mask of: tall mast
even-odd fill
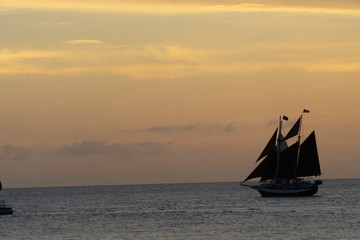
[[[299,129],[298,134],[298,142],[300,148],[300,138],[301,138],[300,134],[301,130],[302,120],[303,114],[301,114],[300,119]]]
[[[301,137],[300,132],[301,134],[302,121],[303,113],[309,113],[310,111],[306,109],[304,109],[303,112],[300,117],[300,121],[298,135],[298,140],[297,142],[298,146],[298,150],[296,162],[295,169],[295,176],[296,178],[298,164],[300,153],[300,145],[301,147],[300,142]]]
[[[276,171],[275,178],[279,177],[278,176],[278,174],[280,159],[280,150],[281,138],[280,140],[281,133],[281,129],[282,125],[281,116],[279,118],[279,132],[277,142],[277,160]]]
[[[299,129],[298,134],[297,149],[297,155],[295,167],[295,177],[296,179],[297,169],[298,164],[300,153],[300,145],[301,147],[300,143],[301,135],[300,136],[302,122],[302,118],[303,114],[301,114],[300,118]]]

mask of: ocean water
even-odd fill
[[[348,179],[344,180],[325,180],[318,193],[311,197],[284,197],[264,198],[255,190],[239,186],[238,182],[226,183],[164,184],[156,185],[104,186],[84,187],[5,189],[0,194],[0,199],[5,199],[13,207],[14,215],[0,215],[0,239],[141,239],[303,239],[360,239],[360,179]]]

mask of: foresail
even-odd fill
[[[317,176],[321,175],[320,165],[319,160],[317,149],[315,134],[314,130],[302,144],[301,144],[299,157],[296,175],[299,177],[312,176]]]
[[[269,154],[266,157],[253,171],[243,182],[255,178],[263,177],[266,173],[267,172],[269,167],[273,165],[273,160],[275,156],[276,158],[276,152],[274,148],[273,151]]]
[[[260,180],[260,181],[264,181],[270,179],[275,178],[276,173],[276,169],[277,163],[276,164],[277,158],[277,150],[276,150],[269,154],[267,158],[269,158],[269,163],[266,170],[265,171]]]
[[[270,154],[275,148],[276,142],[276,138],[278,129],[276,129],[273,135],[264,149],[256,161],[256,162],[260,160],[262,158]]]

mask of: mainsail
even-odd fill
[[[296,175],[299,177],[312,176],[317,176],[321,175],[320,165],[318,155],[316,141],[315,136],[315,132],[314,130],[302,144],[300,148],[300,152]]]
[[[276,140],[277,128],[271,139],[258,159],[258,160],[265,156],[266,156],[248,177],[244,181],[244,182],[251,179],[261,177],[260,181],[263,181],[276,178],[283,179],[289,179],[298,177],[315,176],[321,175],[320,167],[314,130],[300,146],[298,141],[284,150],[281,147],[282,144],[286,143],[285,139],[288,139],[299,134],[301,119],[300,117],[284,139],[279,140],[280,147],[280,159],[277,159],[277,152],[279,148],[273,142],[274,135]],[[279,136],[281,136],[280,132]]]

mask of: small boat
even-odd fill
[[[299,118],[284,138],[281,132],[282,122],[288,120],[288,117],[283,116],[279,118],[279,126],[275,131],[270,140],[256,162],[263,159],[253,171],[241,184],[241,185],[250,187],[260,192],[263,197],[274,196],[311,196],[318,192],[318,186],[322,184],[322,180],[312,180],[308,177],[321,176],[320,166],[315,135],[315,130],[301,143],[300,131],[303,114]],[[260,178],[258,185],[249,185],[243,184],[247,181],[256,178]],[[298,136],[297,141],[289,147],[286,140]],[[304,109],[303,113],[310,113],[309,110]]]
[[[6,204],[5,201],[6,200],[0,200],[0,215],[13,214],[13,211],[11,206]],[[0,180],[0,192],[2,189],[2,185]]]
[[[0,200],[0,215],[13,214],[13,211],[11,206],[7,205],[6,204],[4,200]]]

